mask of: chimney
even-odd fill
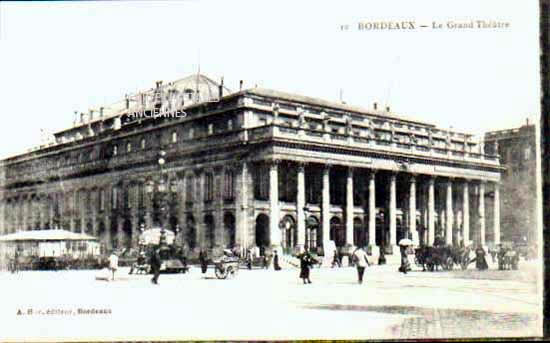
[[[104,113],[103,109],[104,111],[104,107],[100,107],[99,112],[99,113],[100,118],[103,118]]]
[[[240,80],[239,85],[239,90],[242,91],[243,87],[243,80]]]
[[[390,113],[388,112],[390,112],[390,107],[388,106],[386,106],[386,112]]]
[[[529,126],[529,118],[526,118],[526,125]]]
[[[76,111],[74,111],[74,114],[73,125],[76,125],[78,120],[78,112]]]
[[[129,103],[130,101],[128,96],[126,93],[125,98],[125,106],[128,111],[129,108]]]
[[[84,118],[85,114],[84,113],[80,113],[80,123],[84,123]]]
[[[373,106],[374,110],[377,110],[377,104],[378,106],[377,102],[374,102]]]
[[[89,115],[89,121],[93,121],[94,117],[94,110],[90,110]]]

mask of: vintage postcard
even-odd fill
[[[189,1],[144,1],[4,2],[0,4],[0,138],[0,341],[69,341],[427,339],[542,337],[542,204],[541,195],[539,2],[522,0],[444,1],[309,1],[193,0]]]

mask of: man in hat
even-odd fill
[[[151,281],[154,284],[158,284],[158,280],[160,273],[161,263],[160,252],[160,248],[156,247],[152,250],[150,262],[151,267],[151,271],[152,269],[154,275]]]

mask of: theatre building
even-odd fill
[[[152,90],[126,97],[119,103],[80,115],[71,127],[55,134],[55,141],[23,154],[2,160],[1,231],[6,234],[18,230],[61,228],[97,236],[108,248],[137,246],[140,229],[161,225],[176,232],[178,243],[194,254],[201,248],[249,247],[276,248],[288,253],[305,246],[320,253],[330,239],[343,250],[362,245],[377,256],[382,245],[391,254],[401,238],[409,238],[418,244],[432,244],[437,235],[450,244],[472,241],[483,245],[500,240],[500,220],[493,220],[487,225],[486,208],[490,206],[493,217],[499,218],[499,183],[502,170],[497,154],[486,154],[483,144],[468,134],[438,128],[431,124],[392,113],[389,108],[363,108],[272,90],[256,88],[231,91],[203,75],[198,74],[170,83],[158,82]],[[176,114],[153,117],[151,112]],[[174,101],[169,94],[184,94]]]

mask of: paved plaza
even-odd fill
[[[425,272],[414,270],[406,275],[396,272],[397,266],[372,266],[366,270],[364,285],[357,284],[355,268],[324,268],[312,270],[312,285],[304,285],[298,278],[298,269],[272,270],[241,270],[234,280],[217,280],[211,267],[205,275],[196,266],[187,274],[162,274],[157,285],[152,285],[148,275],[128,275],[128,268],[121,269],[113,282],[95,280],[96,271],[24,272],[17,274],[0,273],[2,296],[0,311],[0,342],[16,337],[34,340],[38,337],[46,339],[94,338],[124,340],[177,339],[271,339],[420,338],[518,336],[537,336],[541,334],[541,303],[536,280],[539,269],[538,262],[523,262],[520,271],[490,270],[483,273],[475,270],[444,272]]]

